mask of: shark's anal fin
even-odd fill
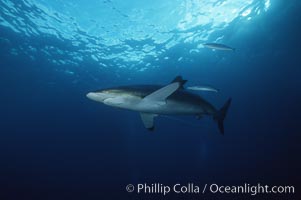
[[[154,129],[154,119],[157,115],[158,114],[144,113],[140,113],[141,118],[145,127],[146,128],[151,131],[155,130]]]
[[[143,98],[142,102],[143,101],[155,101],[159,102],[161,101],[165,101],[167,97],[168,97],[176,91],[181,87],[181,84],[178,82],[174,82],[164,87],[159,89]]]

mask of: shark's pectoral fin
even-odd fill
[[[181,87],[181,84],[178,82],[174,82],[164,87],[159,89],[143,98],[142,102],[143,101],[165,101],[167,97],[168,97],[176,91]]]
[[[153,131],[154,129],[154,118],[159,115],[155,114],[147,113],[140,113],[141,118],[146,129],[147,128],[149,130]]]

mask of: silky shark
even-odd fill
[[[154,117],[161,115],[194,115],[198,117],[201,117],[205,115],[210,115],[217,122],[219,130],[223,135],[224,131],[224,127],[223,122],[226,116],[229,107],[231,103],[231,98],[228,99],[222,108],[218,110],[211,104],[200,96],[185,90],[184,85],[188,80],[183,80],[181,76],[177,76],[172,82],[165,86],[155,85],[141,85],[125,86],[113,88],[98,90],[93,92],[89,92],[86,96],[90,99],[104,104],[110,106],[139,112],[143,123],[145,127],[150,130],[154,130]]]

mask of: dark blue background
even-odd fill
[[[300,57],[301,53],[300,26],[301,19],[299,3],[287,5],[280,2],[277,7],[270,11],[263,21],[254,19],[248,32],[238,35],[242,25],[233,23],[226,34],[237,50],[234,54],[208,51],[208,55],[195,55],[195,66],[174,67],[173,55],[181,54],[181,46],[174,48],[170,54],[171,60],[162,62],[160,68],[137,75],[122,73],[123,77],[132,76],[132,82],[116,79],[114,73],[107,70],[97,74],[99,79],[96,86],[86,71],[82,72],[77,83],[73,83],[74,77],[57,73],[43,56],[32,62],[26,55],[13,56],[8,54],[9,46],[1,45],[0,90],[1,94],[0,105],[0,160],[0,195],[9,199],[101,199],[131,198],[136,199],[155,197],[161,200],[161,195],[153,196],[138,196],[125,192],[125,186],[129,183],[156,183],[169,184],[193,182],[200,185],[213,183],[229,185],[254,184],[259,183],[273,185],[295,185],[297,195],[274,195],[280,199],[291,199],[300,197],[301,124],[301,74]],[[225,136],[220,135],[214,122],[210,119],[195,121],[191,118],[182,119],[194,125],[165,118],[157,118],[155,132],[149,132],[144,129],[137,113],[109,108],[88,100],[84,95],[89,91],[100,88],[125,84],[150,83],[166,84],[178,74],[195,83],[209,83],[221,89],[220,95],[207,94],[204,96],[219,108],[230,95],[234,99],[225,122]],[[0,36],[11,40],[14,46],[23,39],[8,30],[1,27]],[[81,63],[88,70],[91,63]],[[39,44],[41,39],[37,38],[33,43]],[[207,57],[216,57],[217,61],[213,61]],[[223,198],[233,198],[229,195],[222,195]],[[186,195],[176,197],[199,197]],[[225,57],[226,61],[218,61]],[[267,196],[256,196],[262,198]]]

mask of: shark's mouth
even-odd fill
[[[121,97],[110,97],[103,100],[103,102],[104,104],[112,106],[116,106],[124,104],[124,99]]]

